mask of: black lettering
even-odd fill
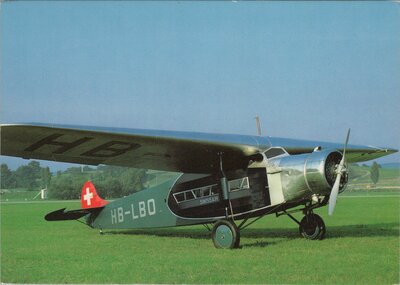
[[[140,147],[140,145],[135,143],[131,143],[118,141],[110,141],[95,148],[81,154],[83,156],[101,157],[106,158],[111,157],[115,157],[122,154],[126,153],[128,151],[134,150]]]
[[[45,145],[48,145],[59,146],[59,148],[51,153],[56,154],[61,154],[83,143],[93,139],[94,138],[88,137],[84,137],[80,139],[71,142],[67,142],[55,141],[60,137],[64,135],[64,134],[55,133],[33,144],[24,150],[31,152],[36,150]]]

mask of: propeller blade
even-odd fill
[[[350,127],[348,130],[346,139],[344,147],[342,161],[344,161],[346,151],[348,143],[351,130]]]
[[[345,166],[344,168],[345,160],[345,156],[348,143],[351,129],[349,127],[347,134],[345,144],[344,146],[342,158],[338,166],[337,170],[337,174],[334,185],[333,185],[329,199],[328,209],[328,213],[329,215],[333,215],[333,213],[336,203],[337,198],[339,191],[340,184],[343,172],[346,171]]]
[[[333,213],[335,207],[338,194],[339,190],[341,177],[341,173],[340,172],[337,176],[330,195],[328,207],[328,213],[330,216],[334,214]]]

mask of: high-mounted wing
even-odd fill
[[[290,154],[297,154],[311,152],[317,147],[341,150],[344,146],[340,144],[268,137],[237,135],[228,135],[186,132],[128,129],[36,124],[11,124],[1,126],[1,154],[3,155],[37,159],[95,165],[102,164],[189,173],[214,173],[219,170],[220,155],[222,155],[225,170],[230,170],[246,168],[250,161],[260,157],[259,153],[264,151],[271,147],[282,147]],[[349,145],[347,152],[347,162],[353,162],[366,161],[396,152],[396,150],[353,145]]]
[[[317,147],[321,147],[321,149],[334,149],[342,151],[344,146],[343,144],[324,142],[320,142],[304,140],[289,139],[283,138],[276,138],[270,137],[269,140],[272,146],[280,146],[284,148],[289,154],[298,154],[311,152]],[[397,152],[398,150],[394,149],[360,145],[353,145],[349,144],[347,150],[346,157],[346,161],[350,163],[368,161]]]
[[[96,165],[102,164],[180,172],[199,173],[211,173],[219,166],[219,154],[222,153],[226,170],[246,167],[252,155],[257,153],[258,149],[251,137],[230,135],[211,135],[196,133],[122,129],[112,129],[92,127],[56,126],[33,124],[29,125],[1,125],[1,155],[65,162]]]

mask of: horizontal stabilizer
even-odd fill
[[[105,207],[98,207],[100,208],[81,209],[75,210],[65,211],[66,208],[60,209],[49,213],[45,216],[45,220],[47,221],[51,221],[72,220],[76,220],[89,214],[97,214]]]

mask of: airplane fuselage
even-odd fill
[[[341,157],[340,153],[336,151],[317,151],[313,153],[304,155],[298,155],[296,161],[282,149],[271,149],[264,152],[262,161],[254,162],[246,169],[226,172],[229,199],[225,199],[220,182],[221,178],[219,174],[212,175],[206,174],[178,174],[170,179],[158,185],[111,202],[95,217],[89,218],[88,222],[92,227],[106,229],[150,228],[212,223],[221,219],[228,218],[239,220],[274,213],[303,204],[313,198],[320,202],[329,194],[333,182],[329,180],[332,175],[332,166],[337,164]],[[285,162],[285,158],[290,158],[290,163]]]

